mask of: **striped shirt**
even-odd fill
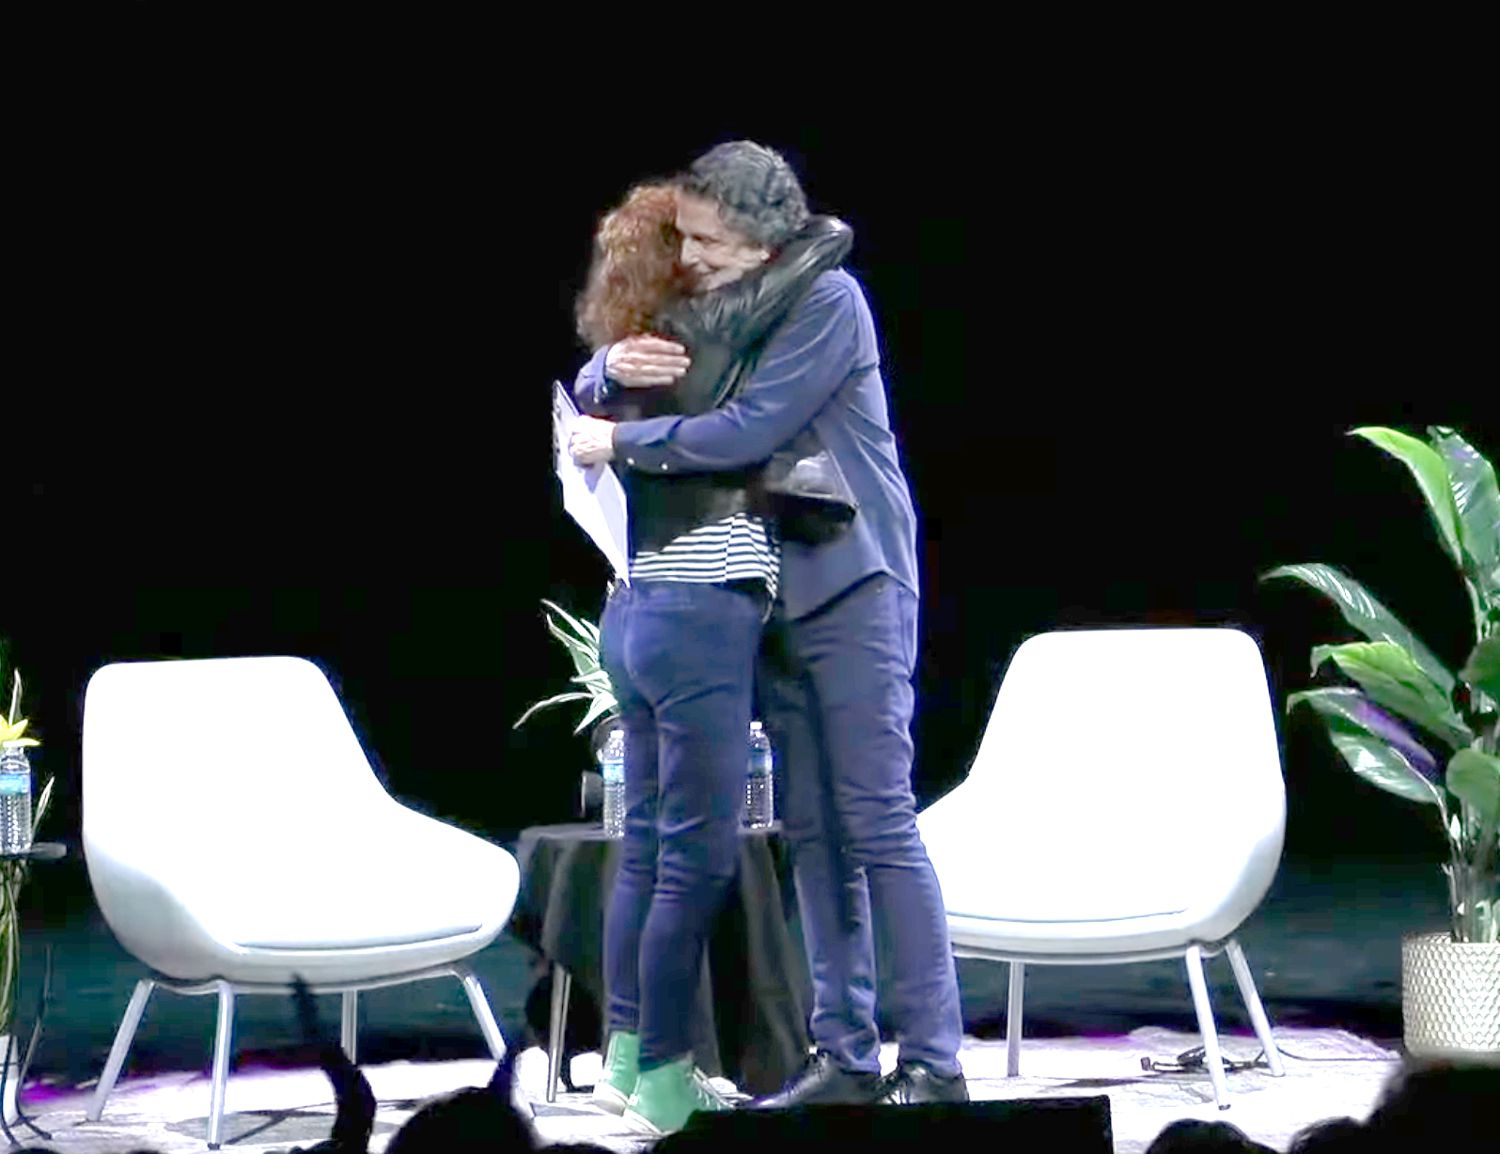
[[[696,528],[675,538],[660,550],[639,552],[631,560],[628,574],[631,581],[676,581],[696,583],[721,583],[737,580],[761,580],[765,582],[770,600],[775,600],[780,570],[779,540],[764,520],[742,511],[719,521]]]

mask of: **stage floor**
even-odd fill
[[[967,1036],[962,1058],[974,1099],[1109,1095],[1116,1152],[1141,1152],[1164,1126],[1179,1118],[1223,1119],[1278,1150],[1301,1127],[1330,1116],[1364,1117],[1400,1058],[1399,945],[1402,933],[1441,927],[1445,912],[1441,874],[1427,861],[1285,861],[1271,893],[1239,935],[1283,1051],[1286,1077],[1277,1079],[1260,1067],[1229,1073],[1232,1108],[1218,1112],[1206,1073],[1146,1072],[1142,1058],[1170,1062],[1199,1043],[1182,967],[1172,961],[1123,966],[1029,968],[1021,1078],[1005,1079],[1003,1030],[1006,966],[965,960],[959,963]],[[19,1025],[28,1030],[48,953],[52,960],[51,1000],[21,1103],[62,1154],[154,1148],[164,1154],[205,1149],[214,999],[157,994],[148,1007],[122,1077],[100,1123],[82,1119],[140,966],[121,950],[95,909],[75,847],[69,861],[36,873],[23,896],[23,984]],[[366,994],[361,1000],[360,1061],[382,1105],[371,1149],[378,1151],[424,1098],[486,1081],[493,1070],[457,982],[434,981]],[[299,1036],[289,998],[241,998],[225,1127],[226,1149],[254,1154],[326,1138],[332,1113],[331,1090]],[[553,1104],[543,1101],[545,1059],[528,1024],[526,1001],[541,971],[530,949],[504,934],[475,961],[502,1028],[519,1050],[520,1084],[536,1104],[538,1131],[545,1141],[589,1140],[625,1151],[644,1147],[616,1118],[594,1111],[584,1095],[561,1094]],[[1226,1058],[1246,1062],[1259,1054],[1224,958],[1207,965]],[[599,1058],[590,1048],[574,1058],[575,1083],[591,1083]],[[328,1035],[337,1034],[338,1001],[318,1001]],[[45,1144],[23,1128],[18,1138]]]
[[[1300,1128],[1333,1115],[1366,1116],[1400,1057],[1391,1047],[1337,1029],[1277,1028],[1286,1075],[1277,1079],[1261,1068],[1230,1072],[1231,1108],[1217,1109],[1206,1073],[1147,1073],[1141,1058],[1169,1061],[1198,1044],[1196,1035],[1146,1026],[1123,1036],[1041,1039],[1023,1048],[1022,1077],[1004,1077],[1004,1042],[967,1039],[962,1055],[973,1099],[1108,1096],[1116,1154],[1139,1154],[1168,1123],[1185,1117],[1231,1122],[1256,1140],[1281,1150]],[[31,1116],[61,1154],[117,1154],[138,1147],[174,1154],[204,1151],[209,1083],[205,1074],[193,1071],[157,1073],[123,1079],[99,1123],[85,1122],[89,1087],[52,1087],[26,1095]],[[333,1106],[329,1085],[317,1068],[247,1070],[232,1076],[227,1094],[223,1149],[258,1154],[310,1144],[328,1136]],[[467,1085],[483,1085],[494,1069],[489,1060],[461,1059],[435,1062],[398,1062],[363,1067],[380,1104],[371,1149],[378,1152],[423,1099]],[[544,1142],[589,1141],[621,1151],[645,1150],[651,1143],[590,1104],[587,1094],[559,1094],[554,1104],[544,1102],[545,1054],[533,1047],[518,1057],[518,1079],[536,1109],[535,1128]],[[1260,1051],[1254,1035],[1225,1037],[1226,1058],[1247,1062]],[[575,1082],[591,1082],[600,1062],[592,1052],[574,1059]]]

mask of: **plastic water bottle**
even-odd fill
[[[610,732],[599,754],[603,785],[602,824],[607,837],[623,838],[626,806],[625,799],[624,760],[625,754],[625,732],[623,727],[615,727]]]
[[[0,750],[0,853],[21,853],[30,848],[32,824],[32,778],[29,760],[24,747],[8,746]]]
[[[752,829],[763,829],[772,825],[774,817],[773,749],[760,721],[755,721],[750,724],[748,748],[748,762],[745,792],[744,825]]]

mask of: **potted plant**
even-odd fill
[[[599,660],[599,628],[594,623],[573,616],[551,601],[543,600],[548,630],[565,646],[576,671],[572,678],[581,688],[537,701],[515,722],[513,728],[517,728],[539,709],[572,701],[588,701],[588,706],[573,732],[579,733],[591,724],[595,726],[590,736],[591,751],[597,763],[612,732],[619,727],[617,702],[609,679]],[[602,798],[605,793],[602,773],[596,770],[584,770],[580,779],[580,813],[586,815],[591,810],[590,798]],[[611,814],[610,803],[604,802],[606,825]]]
[[[1500,1052],[1500,859],[1500,571],[1500,493],[1493,465],[1452,428],[1431,427],[1426,442],[1390,427],[1363,427],[1350,430],[1404,464],[1418,485],[1442,547],[1457,569],[1472,615],[1474,643],[1462,668],[1455,675],[1392,613],[1358,582],[1329,564],[1290,564],[1268,571],[1261,579],[1293,578],[1322,593],[1366,640],[1316,646],[1311,653],[1312,672],[1335,672],[1341,682],[1289,694],[1287,708],[1310,707],[1322,721],[1335,748],[1355,774],[1384,789],[1433,809],[1446,839],[1450,926],[1439,934],[1409,934],[1403,941],[1403,1030],[1408,1051],[1419,1054]]]
[[[4,1094],[0,1106],[6,1125],[18,1120],[16,1101],[18,1088],[20,1047],[13,1038],[14,1000],[20,961],[20,946],[18,897],[28,871],[26,858],[12,857],[0,860],[0,1061],[3,1065]],[[28,720],[19,716],[22,687],[19,673],[15,670],[9,711],[0,714],[0,750],[22,750],[39,745],[38,739],[27,735]],[[54,780],[48,777],[31,809],[30,823],[33,836],[47,810]]]
[[[599,722],[597,729],[606,730],[618,715],[618,705],[607,674],[599,663],[599,629],[594,623],[573,616],[551,601],[543,600],[542,604],[548,611],[545,618],[548,629],[565,647],[574,665],[575,674],[570,680],[579,684],[579,689],[555,695],[535,703],[513,724],[516,729],[540,709],[572,701],[588,701],[588,706],[573,732],[579,733],[592,723]]]

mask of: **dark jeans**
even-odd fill
[[[747,763],[747,733],[751,716],[755,658],[763,628],[764,596],[716,585],[669,582],[640,582],[614,590],[601,622],[601,662],[611,679],[626,732],[625,772],[627,811],[621,862],[605,920],[605,967],[609,1029],[640,1032],[643,1069],[690,1053],[693,1010],[706,939],[734,878]]]
[[[822,609],[796,621],[772,619],[761,668],[762,707],[781,773],[783,832],[792,848],[798,904],[814,987],[811,1038],[846,1070],[879,1071],[874,933],[878,933],[889,966],[878,996],[896,1035],[901,1060],[922,1060],[946,1075],[957,1072],[962,1033],[961,1007],[942,894],[915,823],[910,726],[913,711],[918,602],[916,596],[885,574],[862,581]]]

